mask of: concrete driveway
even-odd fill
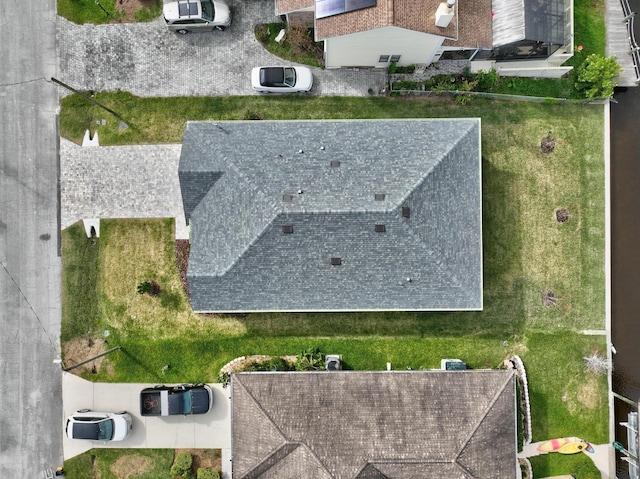
[[[144,97],[241,95],[254,94],[250,84],[250,71],[255,66],[288,63],[267,52],[254,37],[254,24],[280,21],[275,12],[274,0],[229,0],[232,13],[232,25],[223,32],[192,33],[182,36],[168,31],[161,17],[150,23],[94,25],[76,25],[59,16],[57,32],[60,67],[59,79],[75,88],[83,90],[110,91],[122,90]],[[314,68],[314,86],[310,94],[363,96],[379,92],[385,85],[386,73],[378,70],[325,70]]]
[[[79,440],[71,440],[64,436],[63,441],[64,456],[65,460],[94,448],[211,448],[229,450],[231,446],[231,409],[229,391],[222,388],[221,384],[211,384],[214,393],[213,410],[201,415],[161,417],[141,417],[139,409],[139,392],[146,387],[151,387],[156,384],[122,383],[94,383],[83,379],[70,373],[63,373],[63,428],[67,417],[76,411],[84,408],[96,411],[115,412],[127,410],[133,419],[133,429],[131,435],[123,441],[115,442],[103,442]]]

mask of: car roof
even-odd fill
[[[90,422],[74,422],[73,425],[73,437],[79,439],[98,439],[99,435],[99,427],[98,423]]]
[[[263,67],[262,69],[263,75],[261,75],[261,84],[264,86],[281,86],[284,82],[284,67]]]

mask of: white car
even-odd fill
[[[95,412],[88,409],[83,409],[73,414],[67,419],[65,428],[68,439],[82,439],[98,441],[123,441],[130,433],[133,426],[132,418],[127,412],[123,411],[118,413],[102,412]]]
[[[191,32],[221,30],[225,30],[231,23],[231,17],[230,10],[227,4],[220,0],[164,0],[163,9],[163,14],[165,22],[169,30],[181,34],[185,34]]]
[[[308,92],[312,87],[313,81],[313,77],[310,69],[306,67],[294,66],[278,67],[273,66],[269,67],[259,67],[253,68],[251,76],[252,85],[253,89],[261,93],[279,93]]]

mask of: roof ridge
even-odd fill
[[[270,423],[282,438],[285,443],[289,442],[286,436],[261,405],[259,401],[255,397],[247,388],[238,377],[242,377],[237,375],[234,376],[232,375],[233,380],[236,381],[236,384],[243,389],[254,404],[257,408],[261,411],[265,418],[267,418]]]
[[[466,440],[462,445],[455,457],[454,463],[468,474],[471,474],[457,461],[465,450],[467,446],[487,417],[489,413],[506,388],[507,384],[511,381],[515,371],[512,371],[512,374],[507,375],[506,379],[503,380],[503,384],[499,387],[494,396],[487,406],[483,415],[479,419],[471,431]]]

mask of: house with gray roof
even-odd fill
[[[187,277],[192,308],[198,312],[416,310],[482,310],[481,144],[479,119],[414,119],[408,120],[238,121],[232,122],[190,122],[186,124],[179,167],[179,176],[185,215],[190,228],[191,249]]]
[[[328,479],[409,479],[422,478],[455,479],[512,479],[517,477],[516,381],[513,370],[479,370],[475,371],[450,371],[312,372],[238,373],[232,375],[232,479],[301,478]]]

